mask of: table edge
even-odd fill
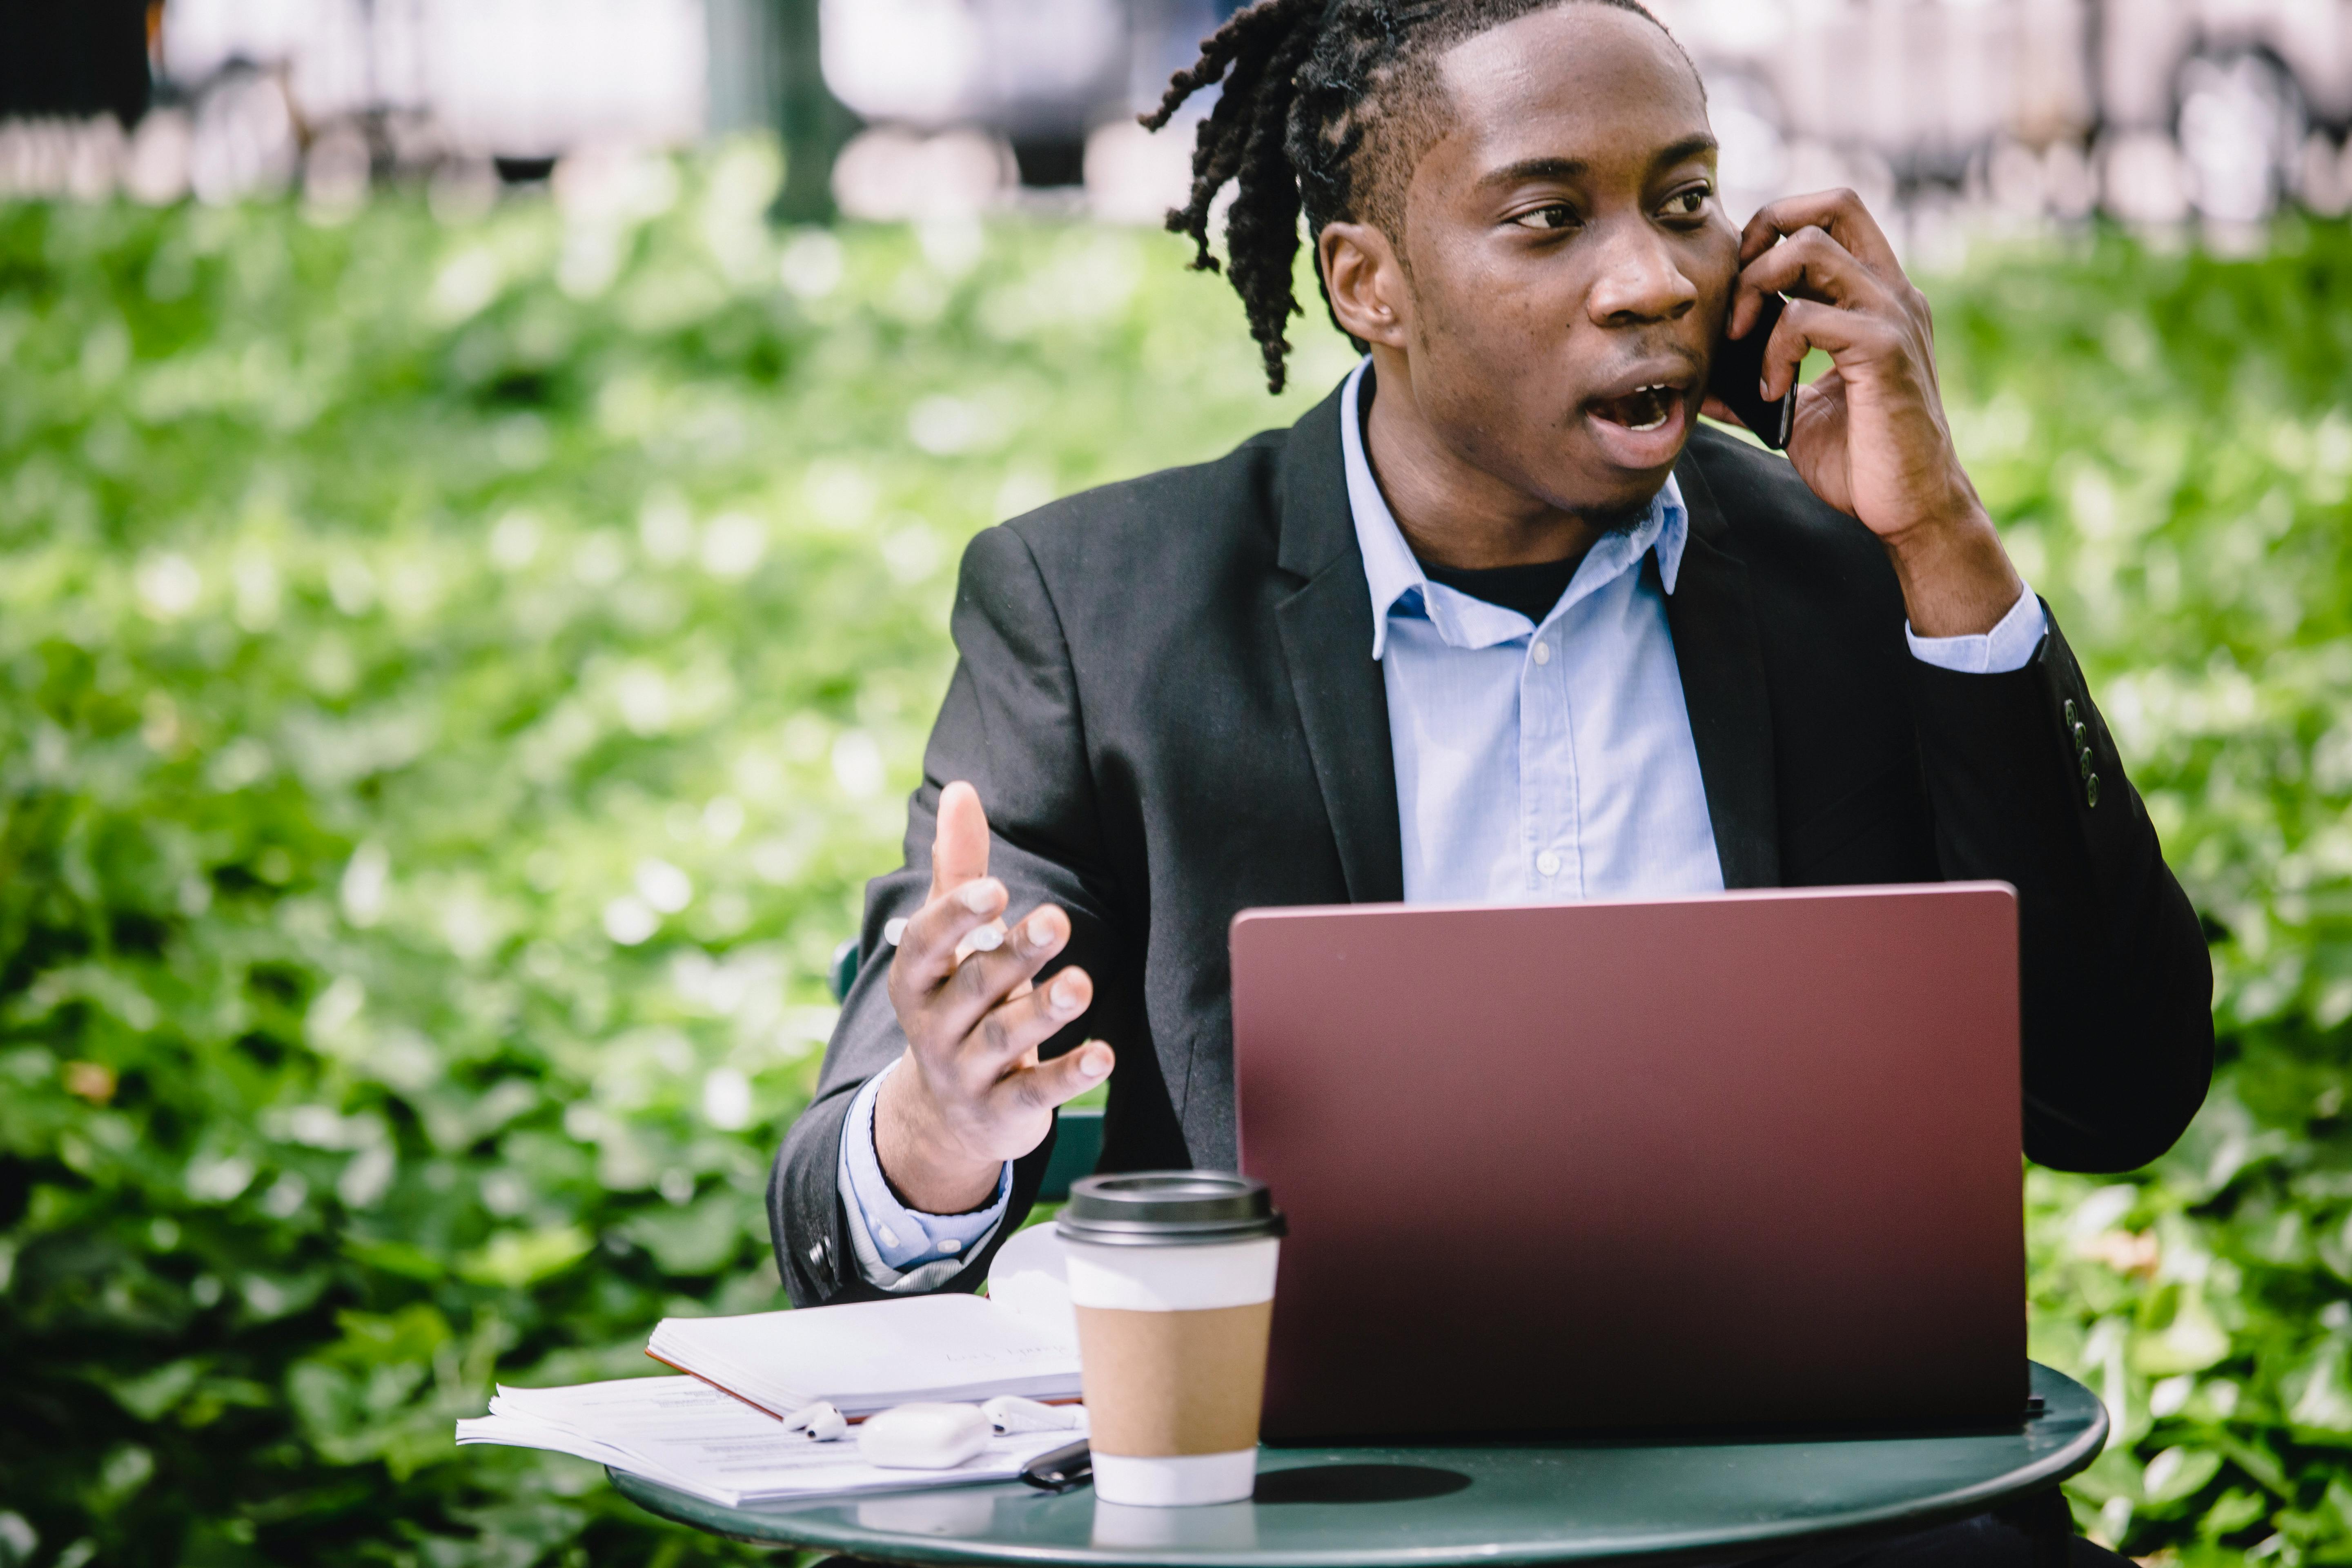
[[[1718,1532],[1663,1531],[1643,1538],[1615,1538],[1603,1550],[1517,1551],[1506,1544],[1388,1550],[1204,1552],[1172,1548],[1146,1552],[1098,1548],[982,1544],[859,1530],[805,1529],[750,1533],[728,1526],[736,1521],[785,1523],[803,1515],[761,1515],[706,1501],[631,1473],[606,1467],[606,1473],[623,1497],[657,1517],[742,1542],[919,1564],[1076,1564],[1089,1568],[1135,1568],[1145,1563],[1173,1568],[1446,1568],[1460,1564],[1525,1565],[1563,1563],[1637,1563],[1666,1568],[1671,1564],[1769,1555],[1790,1542],[1823,1543],[1933,1527],[1984,1512],[2009,1501],[2054,1488],[2089,1467],[2105,1448],[2112,1419],[2095,1393],[2067,1375],[2034,1363],[2035,1368],[2073,1385],[2089,1404],[2095,1416],[2075,1438],[2030,1465],[1920,1503],[1887,1505],[1843,1517],[1832,1526],[1793,1520],[1730,1539]],[[976,1490],[1005,1483],[977,1483]]]

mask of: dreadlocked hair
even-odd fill
[[[1222,83],[1222,92],[1197,131],[1189,201],[1167,214],[1166,227],[1194,240],[1193,270],[1220,271],[1209,237],[1212,205],[1227,183],[1236,186],[1225,226],[1229,277],[1263,355],[1270,393],[1285,387],[1287,320],[1303,314],[1293,287],[1303,210],[1310,237],[1335,221],[1371,221],[1402,246],[1403,186],[1419,154],[1433,139],[1441,95],[1434,63],[1452,45],[1531,13],[1569,3],[1602,5],[1656,20],[1638,0],[1255,0],[1203,41],[1199,60],[1173,77],[1158,110],[1139,119],[1156,132],[1195,93]],[[1318,273],[1327,311],[1331,300]]]

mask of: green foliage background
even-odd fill
[[[729,1562],[739,1549],[638,1516],[576,1460],[450,1443],[490,1385],[631,1373],[657,1316],[780,1306],[759,1199],[772,1143],[805,1095],[830,1018],[821,974],[870,873],[892,862],[922,738],[950,664],[944,617],[962,539],[1053,494],[1219,450],[1302,411],[1345,368],[1345,344],[1311,324],[1292,395],[1268,401],[1232,300],[1162,237],[1037,222],[778,235],[762,224],[773,155],[746,144],[687,165],[646,164],[454,224],[400,196],[338,219],[292,207],[0,206],[0,1563]],[[2158,252],[2114,236],[1988,263],[1936,287],[1956,428],[2023,566],[2065,621],[2218,945],[2223,1075],[2183,1148],[2128,1181],[2031,1174],[2036,1352],[2103,1392],[2123,1436],[2074,1492],[2085,1526],[2140,1555],[2352,1562],[2352,1152],[2343,1091],[2352,990],[2352,575],[2344,553],[2352,459],[2352,234],[2295,223],[2259,262]]]

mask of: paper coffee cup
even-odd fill
[[[1230,1503],[1252,1492],[1282,1217],[1260,1181],[1223,1173],[1164,1172],[1088,1177],[1076,1183],[1058,1222],[1077,1328],[1096,1492],[1104,1502],[1147,1507]]]

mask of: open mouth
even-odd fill
[[[1681,389],[1669,384],[1654,384],[1622,395],[1598,400],[1591,406],[1596,416],[1638,433],[1660,429],[1671,419],[1683,396]]]

